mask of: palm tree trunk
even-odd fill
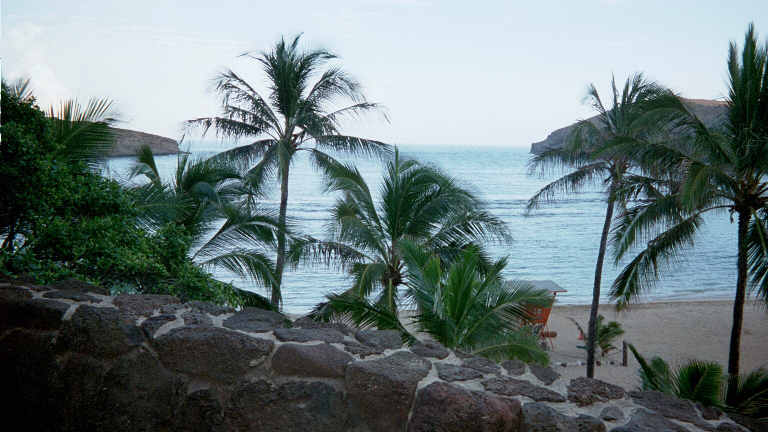
[[[609,197],[605,218],[596,266],[595,273],[592,301],[588,326],[587,345],[587,377],[594,378],[595,356],[595,350],[597,335],[597,320],[600,297],[603,264],[607,245],[607,240],[612,220],[614,208],[614,200]]]
[[[272,289],[271,296],[271,303],[278,308],[281,302],[281,289],[282,279],[285,262],[286,236],[286,229],[288,191],[289,165],[286,164],[281,180],[281,195],[278,220],[279,225],[278,230],[278,244],[276,262],[276,267],[275,284]]]
[[[734,384],[739,375],[740,347],[741,332],[743,323],[743,312],[746,295],[747,281],[747,233],[748,227],[751,217],[751,213],[749,209],[739,211],[738,228],[738,257],[737,264],[738,268],[737,283],[737,289],[734,303],[733,314],[732,329],[730,343],[728,370],[730,383]],[[729,394],[736,390],[736,385],[729,385]]]

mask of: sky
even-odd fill
[[[182,1],[2,0],[2,73],[4,78],[30,77],[41,108],[68,98],[106,97],[112,99],[121,126],[175,138],[183,136],[183,120],[218,114],[219,101],[210,85],[215,74],[229,68],[246,77],[258,90],[267,91],[257,63],[238,56],[244,52],[268,50],[280,37],[303,33],[304,46],[328,49],[340,56],[339,64],[363,84],[368,99],[386,106],[389,122],[377,115],[347,123],[343,132],[402,145],[451,145],[527,147],[556,129],[593,114],[583,100],[587,85],[594,82],[601,94],[607,94],[612,74],[620,81],[639,71],[689,98],[721,99],[727,94],[725,62],[729,41],[741,42],[749,22],[754,22],[762,40],[768,35],[768,1],[648,0],[476,1],[401,0],[309,1]]]

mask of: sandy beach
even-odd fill
[[[604,358],[601,366],[596,368],[597,378],[633,389],[639,385],[638,364],[630,352],[628,367],[621,367],[621,339],[631,342],[647,359],[657,354],[674,365],[682,363],[689,359],[713,360],[719,362],[725,370],[727,363],[733,301],[683,301],[639,304],[626,311],[617,314],[614,305],[601,305],[600,313],[608,320],[619,321],[626,332],[615,344],[619,349]],[[551,353],[551,362],[556,371],[567,377],[583,376],[586,367],[573,365],[586,359],[586,351],[577,347],[584,343],[578,339],[578,331],[568,317],[574,318],[586,329],[590,306],[555,306],[549,319],[549,329],[559,334],[553,341],[554,349]],[[745,308],[741,345],[741,372],[768,365],[768,312],[764,307],[749,301]],[[562,362],[569,363],[566,367],[560,366]]]

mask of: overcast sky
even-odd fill
[[[582,102],[587,84],[594,81],[605,92],[612,73],[622,82],[629,73],[640,71],[690,98],[722,98],[725,94],[725,61],[729,40],[741,41],[749,21],[754,21],[763,41],[768,33],[768,1],[640,0],[482,1],[395,0],[317,1],[208,1],[2,0],[2,70],[5,79],[29,76],[42,107],[67,97],[107,97],[114,100],[124,127],[179,138],[183,120],[217,113],[217,99],[211,91],[211,78],[226,67],[243,74],[259,88],[265,88],[256,63],[236,57],[245,51],[268,49],[278,37],[303,32],[306,45],[328,49],[341,56],[342,65],[364,85],[368,98],[386,106],[392,122],[373,117],[349,125],[348,132],[385,140],[395,144],[528,146],[553,130],[592,114]]]

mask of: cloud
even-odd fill
[[[51,55],[45,28],[41,26],[27,22],[23,22],[9,27],[7,21],[4,29],[3,76],[7,81],[22,77],[31,79],[31,85],[40,105],[44,107],[61,100],[72,97],[73,93],[58,77],[50,61]]]

